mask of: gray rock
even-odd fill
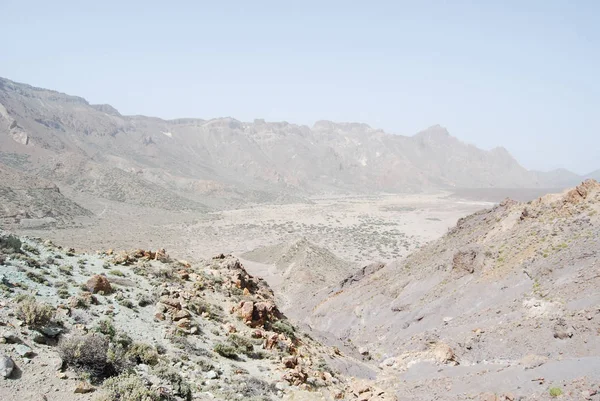
[[[210,371],[205,373],[204,375],[206,379],[217,379],[219,376],[217,372],[213,370]]]
[[[2,337],[6,340],[7,343],[20,343],[21,341],[17,335],[12,331],[5,331],[2,333]]]
[[[21,344],[14,346],[14,351],[22,357],[27,357],[32,355],[33,354],[33,350],[29,347],[25,345]]]
[[[37,343],[38,344],[47,344],[47,340],[49,340],[44,335],[37,333],[35,333],[32,338],[33,342]]]
[[[64,366],[64,362],[61,357],[56,357],[51,360],[50,365],[51,366],[58,372],[62,371]]]
[[[62,328],[55,326],[48,326],[40,329],[39,331],[44,335],[51,338],[55,338],[61,334],[63,330]]]
[[[0,376],[1,376],[6,379],[7,378],[12,374],[15,365],[11,358],[7,356],[0,356]]]

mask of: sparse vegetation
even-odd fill
[[[9,235],[5,237],[0,237],[0,249],[10,252],[16,253],[21,252],[22,243],[20,239],[18,237],[11,235]]]
[[[104,395],[97,401],[160,401],[161,399],[158,393],[147,388],[143,380],[136,373],[125,373],[118,376],[110,378],[104,381],[103,386]]]
[[[129,359],[133,361],[137,364],[141,363],[153,366],[157,364],[159,360],[159,356],[157,350],[152,346],[148,344],[144,343],[135,343],[131,345],[127,351],[126,356]]]
[[[75,369],[89,374],[92,379],[97,380],[109,376],[114,373],[109,365],[107,358],[107,353],[109,346],[109,341],[105,336],[98,334],[89,334],[85,335],[78,335],[62,338],[58,345],[58,352],[63,361],[69,366]]]
[[[72,275],[73,269],[74,268],[70,265],[60,265],[58,268],[59,272],[65,275]]]
[[[553,387],[549,389],[549,395],[552,397],[558,397],[562,395],[563,393],[562,389],[558,387]]]
[[[220,355],[227,358],[233,359],[237,358],[237,352],[238,352],[236,347],[228,344],[221,343],[217,343],[214,347],[214,351],[218,353]]]
[[[18,299],[17,316],[24,321],[26,325],[32,328],[37,328],[42,327],[50,323],[54,316],[54,310],[50,305],[37,302],[34,296],[25,296]]]
[[[284,334],[288,337],[294,339],[295,339],[296,335],[295,334],[295,329],[288,321],[284,320],[279,320],[275,322],[274,322],[272,326],[273,330],[280,333]]]
[[[184,400],[189,401],[192,399],[192,389],[189,383],[180,375],[174,370],[168,366],[164,364],[160,364],[154,368],[153,371],[158,377],[169,382],[173,390],[174,394],[179,396],[183,398]]]

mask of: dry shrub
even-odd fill
[[[81,371],[88,373],[93,379],[100,379],[108,376],[113,373],[112,368],[107,359],[107,354],[109,346],[109,342],[107,338],[101,335],[95,334],[87,334],[67,337],[61,339],[58,345],[58,352],[60,356],[67,365]]]
[[[49,305],[44,303],[40,303],[36,301],[35,297],[31,296],[27,296],[19,300],[19,303],[17,307],[17,316],[26,323],[28,327],[35,328],[42,327],[50,323],[54,316],[54,309]]]

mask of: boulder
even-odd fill
[[[93,294],[101,292],[105,294],[109,294],[113,291],[109,281],[105,276],[99,275],[95,275],[89,279],[86,284],[87,289]]]
[[[2,333],[2,337],[6,340],[7,343],[11,344],[16,343],[20,343],[21,341],[17,335],[12,331],[5,331]]]
[[[241,317],[244,322],[252,322],[253,320],[254,304],[252,301],[246,301],[244,302],[243,302],[239,311]]]
[[[10,357],[6,356],[0,356],[0,376],[1,376],[6,379],[7,378],[11,375],[15,366],[14,363]]]
[[[15,346],[14,349],[17,354],[22,357],[28,357],[32,355],[33,354],[33,350],[29,347],[25,345],[21,344],[19,344]]]
[[[285,367],[289,369],[291,369],[295,368],[298,363],[298,360],[296,356],[289,356],[282,358],[282,362]]]
[[[74,393],[80,394],[84,394],[94,392],[95,388],[85,381],[80,381],[74,390]]]
[[[178,321],[182,319],[188,319],[192,316],[191,315],[188,310],[183,309],[178,311],[173,315],[173,320],[176,321]]]
[[[456,357],[451,347],[444,343],[439,342],[435,345],[432,350],[435,360],[439,363],[448,364],[452,364],[457,365]]]

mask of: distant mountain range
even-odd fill
[[[251,202],[283,202],[298,201],[309,195],[332,193],[412,192],[433,189],[472,188],[517,188],[566,187],[580,182],[584,177],[564,170],[543,173],[525,170],[503,147],[487,151],[460,141],[439,125],[433,126],[411,137],[390,134],[363,124],[319,121],[312,127],[281,122],[242,122],[232,118],[164,120],[146,116],[123,116],[111,105],[90,105],[85,99],[0,78],[0,163],[13,169],[29,173],[67,187],[73,191],[111,200],[167,209],[199,209],[229,207]]]

